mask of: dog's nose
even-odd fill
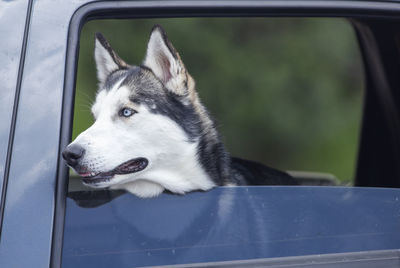
[[[74,144],[73,144],[66,147],[63,152],[62,155],[65,161],[72,167],[76,166],[78,162],[79,159],[83,156],[85,152],[84,148],[78,145]]]

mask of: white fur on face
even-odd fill
[[[154,197],[166,189],[172,192],[182,194],[189,191],[198,190],[207,190],[215,186],[203,169],[197,158],[197,142],[190,142],[188,136],[178,124],[166,116],[149,112],[148,106],[135,104],[129,101],[130,90],[125,86],[119,88],[119,82],[109,91],[102,90],[97,96],[92,111],[96,119],[95,123],[89,128],[78,136],[73,143],[78,144],[85,149],[85,154],[80,164],[86,167],[91,172],[98,173],[112,170],[121,164],[134,158],[143,157],[149,161],[148,166],[143,170],[132,174],[116,175],[109,181],[96,185],[96,187],[110,187],[114,189],[124,189],[141,197]],[[118,115],[119,110],[126,106],[138,112],[127,118]]]

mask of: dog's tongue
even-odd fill
[[[145,168],[148,164],[148,160],[144,158],[135,158],[137,159],[130,160],[122,164],[113,170],[117,174],[124,174],[136,172],[141,170]]]

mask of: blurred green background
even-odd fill
[[[363,72],[356,37],[349,22],[343,19],[297,18],[180,18],[169,19],[102,20],[88,22],[83,28],[81,34],[76,92],[73,138],[92,124],[93,120],[90,113],[90,106],[94,99],[97,83],[93,56],[95,32],[102,32],[117,53],[127,62],[136,65],[142,62],[151,28],[155,24],[163,25],[170,40],[180,54],[188,70],[195,79],[200,97],[215,119],[224,141],[232,155],[259,161],[282,170],[298,170],[328,172],[337,176],[343,184],[351,182],[354,175],[361,119],[363,92]]]

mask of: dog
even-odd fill
[[[122,189],[143,198],[155,197],[165,191],[177,194],[183,194],[193,191],[206,191],[218,186],[261,185],[297,185],[296,180],[286,173],[252,161],[231,157],[222,143],[214,122],[199,98],[195,86],[195,82],[188,72],[180,56],[171,43],[162,27],[156,24],[151,32],[144,61],[141,65],[129,65],[119,57],[101,33],[95,33],[95,59],[99,86],[95,101],[91,109],[95,122],[64,149],[62,155],[68,165],[80,175],[85,185],[96,188]]]

